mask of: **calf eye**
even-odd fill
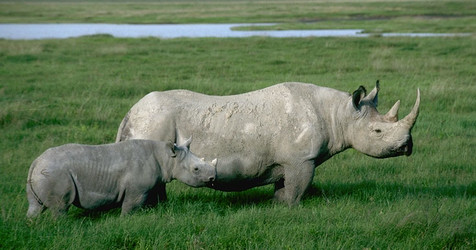
[[[199,170],[199,168],[198,167],[194,167],[193,170],[194,172],[198,172]]]

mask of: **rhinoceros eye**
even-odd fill
[[[380,130],[382,129],[375,129],[374,132],[379,133],[383,132]]]

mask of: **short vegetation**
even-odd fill
[[[101,35],[64,40],[0,41],[0,249],[111,249],[116,248],[161,249],[168,248],[191,249],[388,249],[474,249],[476,245],[476,83],[476,42],[474,37],[400,38],[306,38],[180,39],[164,40],[155,38],[121,39]],[[167,185],[168,202],[121,218],[119,209],[103,212],[90,212],[73,207],[65,218],[55,219],[47,212],[33,222],[26,218],[27,204],[25,188],[30,163],[47,148],[67,143],[101,144],[113,142],[121,119],[133,104],[150,91],[182,88],[214,95],[227,95],[241,93],[288,81],[307,82],[351,92],[361,85],[371,89],[378,78],[381,83],[379,110],[384,114],[398,98],[402,102],[400,114],[405,116],[413,106],[418,86],[422,95],[419,118],[413,130],[414,151],[412,156],[387,159],[374,159],[350,149],[332,158],[317,168],[312,186],[299,206],[290,208],[285,205],[272,203],[273,186],[265,186],[238,193],[226,193],[206,188],[194,189],[175,181]],[[6,20],[7,9],[14,13],[19,4],[8,5],[1,3],[0,20]],[[474,28],[474,3],[461,11]],[[442,17],[453,1],[436,1]],[[42,17],[50,15],[39,10],[38,17],[24,17],[29,22],[45,22]],[[238,17],[230,17],[230,22],[240,22],[248,19],[242,12]],[[361,11],[367,14],[365,6],[372,10],[372,2],[364,1]],[[119,21],[129,12],[114,13]],[[395,1],[390,4],[405,6],[406,2]],[[66,16],[59,16],[58,20],[68,20]],[[329,8],[333,3],[321,3]],[[383,11],[380,16],[391,16]]]

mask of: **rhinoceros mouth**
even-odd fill
[[[367,154],[368,155],[375,158],[381,158],[379,159],[388,158],[397,157],[402,155],[409,156],[412,154],[412,144],[410,143],[406,143],[398,147],[389,149],[386,153],[381,154],[377,155],[373,155]]]
[[[397,153],[398,152],[404,155],[409,156],[412,154],[412,141],[410,140],[404,144],[397,149]]]
[[[207,182],[206,185],[207,187],[214,188],[215,186],[215,181],[209,181],[211,182]]]
[[[406,156],[410,156],[412,154],[412,150],[410,146],[409,148],[408,144],[407,147],[406,145],[404,149],[404,153]]]

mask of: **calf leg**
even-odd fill
[[[281,182],[277,182],[275,185],[275,200],[285,202],[290,206],[297,205],[300,201],[303,195],[310,185],[312,181],[314,174],[314,165],[312,161],[308,161],[303,163],[292,166],[288,165],[284,165],[284,186],[281,185]]]
[[[67,213],[70,206],[71,205],[66,204],[62,204],[59,206],[51,207],[50,209],[55,217],[65,216]]]
[[[165,202],[167,200],[166,189],[166,185],[165,183],[160,185],[159,184],[158,191],[158,197],[160,202]]]
[[[159,201],[162,202],[166,201],[167,199],[165,191],[165,183],[160,183],[162,184],[159,184],[150,191],[149,192],[147,196],[147,198],[145,202],[145,205],[149,207],[153,207],[157,205]]]
[[[45,173],[43,181],[38,181],[34,186],[35,190],[39,190],[40,194],[36,193],[39,195],[44,206],[51,210],[55,217],[66,214],[70,206],[73,202],[76,196],[74,182],[71,177],[67,172],[59,171],[60,172]]]

